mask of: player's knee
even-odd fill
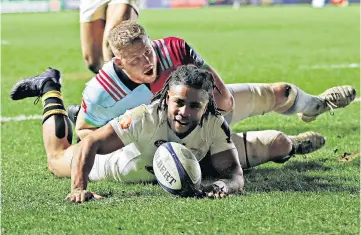
[[[57,169],[57,165],[55,161],[53,160],[56,158],[56,154],[48,154],[48,160],[47,162],[48,166],[48,170],[54,174],[56,176],[61,177],[61,175]]]
[[[89,55],[84,55],[84,60],[89,70],[95,73],[98,73],[102,66],[102,64],[100,60],[101,59],[97,59]]]
[[[54,175],[59,177],[59,175],[57,175],[57,170],[56,172],[55,167],[50,163],[52,162],[48,162],[48,170],[54,174]]]
[[[275,158],[287,156],[290,152],[292,149],[292,142],[288,136],[281,132],[278,132],[277,135],[273,141],[269,146],[269,154],[271,158]]]
[[[88,64],[88,69],[94,73],[97,74],[99,71],[101,67],[97,65],[92,64]]]
[[[71,160],[64,156],[64,151],[53,151],[55,152],[47,153],[47,162],[48,170],[58,177],[69,177],[70,175],[70,165]]]
[[[283,83],[278,83],[272,84],[272,88],[274,92],[275,96],[275,106],[274,111],[281,113],[285,112],[291,108],[294,104],[297,94],[297,90],[293,84],[287,83],[281,82]]]
[[[101,68],[101,67],[100,63],[87,63],[87,66],[89,70],[96,74],[98,73]]]
[[[291,84],[283,82],[279,83],[275,83],[271,85],[271,86],[273,90],[277,101],[278,100],[283,100],[288,98],[289,97],[292,90],[292,88]]]
[[[240,134],[232,134],[232,139],[238,151],[240,163],[245,168],[253,167],[279,158],[287,155],[292,149],[292,142],[286,135],[279,131],[271,130],[264,131],[252,131]]]

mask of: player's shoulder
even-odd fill
[[[228,124],[222,115],[217,115],[217,116],[210,114],[209,114],[208,118],[204,120],[204,132],[212,139],[217,139],[226,137],[227,142],[229,142],[231,137],[231,132],[230,128]]]
[[[222,114],[218,115],[217,116],[210,113],[209,113],[207,117],[207,118],[204,119],[203,123],[203,127],[206,129],[210,130],[214,130],[214,128],[221,127],[225,123],[227,124]]]
[[[171,36],[169,37],[164,38],[165,41],[183,41],[185,40],[179,37],[173,36]]]
[[[184,45],[185,41],[184,39],[178,37],[172,36],[171,37],[167,37],[159,39],[153,40],[153,45],[156,46],[160,47],[163,46],[177,46],[179,47]]]
[[[125,115],[130,115],[132,118],[140,120],[139,119],[147,118],[145,119],[157,119],[158,116],[159,118],[158,112],[159,102],[153,102],[153,103],[146,105],[145,104],[126,111]]]
[[[108,80],[112,79],[111,77],[117,76],[113,68],[113,62],[111,61],[104,65],[98,74],[97,74],[91,79],[86,83],[86,86],[82,94],[84,99],[89,102],[105,107],[113,106],[116,101],[112,95],[112,94]]]

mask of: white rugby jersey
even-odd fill
[[[176,142],[187,146],[195,155],[199,162],[208,154],[212,155],[230,149],[236,149],[230,137],[230,129],[222,116],[217,117],[213,115],[209,114],[208,119],[203,119],[203,126],[198,126],[190,133],[185,137],[181,139],[172,131],[167,122],[167,115],[165,111],[158,111],[159,102],[155,102],[149,105],[143,105],[128,111],[123,115],[110,121],[110,123],[121,140],[126,145],[133,143],[132,146],[136,148],[136,151],[132,150],[133,153],[137,151],[137,156],[132,156],[132,167],[127,169],[125,174],[123,171],[123,177],[127,178],[126,175],[132,175],[132,180],[136,181],[138,177],[133,177],[138,174],[140,180],[144,180],[144,174],[147,174],[144,167],[152,166],[153,157],[158,147],[165,142]]]

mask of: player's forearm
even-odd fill
[[[96,130],[98,128],[93,128],[95,129],[76,129],[76,133],[78,137],[82,140],[83,139],[88,135]]]
[[[85,112],[82,107],[82,109],[79,111],[75,127],[76,132],[77,136],[81,139],[83,139],[88,135],[93,132],[94,132],[94,130],[98,129],[98,127],[91,125],[86,121],[86,116]]]
[[[85,190],[87,187],[88,180],[88,176],[91,170],[94,163],[95,156],[98,149],[98,146],[96,142],[95,142],[90,138],[86,138],[81,142],[76,154],[73,159],[71,172],[72,190]]]
[[[242,190],[244,185],[243,171],[239,162],[238,155],[238,151],[234,148],[211,155],[212,164],[215,169],[219,175],[219,179],[213,183],[211,188],[218,189],[222,192],[227,194],[231,194]]]
[[[218,109],[220,109],[226,112],[228,112],[232,111],[234,102],[234,99],[231,93],[228,89],[223,81],[216,71],[212,68],[208,66],[208,70],[213,74],[215,81],[215,85],[217,86],[218,90],[216,89],[215,88],[213,92],[216,104]]]

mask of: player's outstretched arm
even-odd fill
[[[238,157],[238,153],[236,149],[231,149],[211,155],[211,162],[214,168],[220,176],[220,179],[214,182],[210,185],[203,188],[203,190],[207,197],[214,198],[220,198],[225,197],[230,194],[234,194],[243,190],[244,182],[243,173]]]
[[[124,145],[110,124],[107,124],[88,135],[80,142],[73,159],[71,167],[71,192],[66,199],[75,202],[81,203],[87,200],[100,198],[100,196],[96,194],[86,191],[88,180],[88,176],[93,166],[96,153],[97,154],[107,154],[115,151],[123,147]]]

